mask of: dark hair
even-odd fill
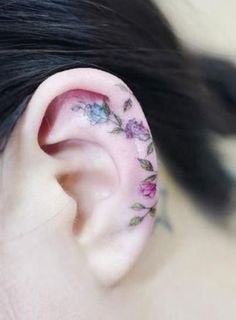
[[[205,58],[195,58],[182,49],[167,22],[156,6],[149,0],[34,0],[10,0],[0,6],[0,64],[1,68],[0,87],[0,138],[2,151],[17,120],[25,109],[25,100],[32,95],[37,86],[49,76],[59,71],[77,67],[95,67],[112,73],[123,79],[130,87],[141,103],[150,125],[161,155],[176,179],[205,204],[220,212],[227,208],[234,182],[224,169],[217,156],[211,148],[209,139],[211,130],[224,134],[235,133],[235,109],[232,107],[236,99],[231,83],[231,91],[228,91],[228,73],[222,71],[228,64]],[[221,73],[214,68],[222,63]],[[228,68],[235,80],[236,71]],[[223,83],[217,82],[223,78]],[[228,115],[234,115],[234,119]]]

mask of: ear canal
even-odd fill
[[[152,230],[157,212],[158,194],[158,174],[156,154],[152,136],[146,119],[138,102],[129,88],[117,78],[101,71],[89,69],[89,77],[85,70],[78,70],[76,86],[56,96],[49,105],[42,122],[41,128],[39,132],[39,144],[44,151],[52,156],[62,155],[67,146],[76,145],[74,161],[71,161],[72,156],[57,158],[62,165],[58,175],[60,182],[72,197],[77,192],[78,204],[80,200],[81,192],[75,190],[76,181],[83,185],[89,180],[94,187],[86,189],[89,194],[87,209],[90,213],[83,215],[78,207],[78,221],[82,221],[79,227],[75,228],[75,237],[87,255],[89,263],[96,276],[105,284],[114,284],[128,272],[140,254]],[[100,197],[96,198],[95,193],[98,188],[104,191],[99,193]],[[97,172],[94,179],[93,172]]]

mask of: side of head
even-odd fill
[[[194,59],[182,49],[160,11],[149,0],[99,0],[11,0],[0,6],[0,150],[0,240],[1,244],[0,283],[0,304],[10,305],[13,300],[16,314],[29,319],[90,319],[98,318],[97,313],[104,319],[115,319],[114,310],[119,310],[117,317],[121,319],[125,300],[127,309],[131,309],[121,288],[122,299],[115,300],[114,290],[105,295],[103,285],[112,286],[122,280],[132,268],[146,245],[154,224],[160,187],[154,141],[164,162],[174,177],[186,187],[189,192],[222,216],[229,202],[233,184],[209,143],[209,122],[204,113],[207,108],[210,114],[214,106],[200,75]],[[219,120],[211,129],[222,128]],[[154,249],[161,250],[158,241]],[[134,300],[130,290],[130,298]]]

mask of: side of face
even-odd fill
[[[34,319],[72,319],[75,313],[85,314],[91,317],[91,308],[95,305],[106,306],[106,313],[113,306],[107,307],[107,296],[97,289],[112,287],[119,283],[133,267],[149,238],[155,221],[159,190],[157,160],[151,132],[141,107],[130,89],[118,78],[110,74],[94,69],[73,69],[56,74],[48,79],[37,89],[17,125],[1,158],[0,210],[1,228],[1,282],[10,300],[4,303],[7,309],[11,300],[20,319],[32,319],[32,310],[35,310]]]

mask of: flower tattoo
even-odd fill
[[[107,100],[103,100],[92,103],[86,103],[82,101],[78,101],[78,104],[72,107],[71,110],[74,111],[82,110],[92,126],[108,123],[113,123],[115,126],[110,133],[113,134],[124,134],[127,139],[136,139],[142,142],[148,142],[146,153],[146,158],[140,159],[139,157],[137,160],[141,168],[150,173],[149,176],[139,184],[138,189],[141,196],[145,199],[152,199],[155,197],[157,190],[157,171],[155,171],[152,163],[147,158],[151,154],[154,152],[154,144],[149,130],[144,126],[143,121],[139,121],[134,118],[129,119],[126,123],[122,118],[113,112],[111,110]],[[145,214],[141,216],[136,216],[131,219],[129,225],[132,226],[138,226],[148,215],[153,218],[156,216],[156,204],[151,207],[147,207],[141,203],[134,203],[131,207],[132,210],[139,211],[147,210]],[[133,107],[133,103],[130,97],[123,106],[123,112],[126,112]]]
[[[152,200],[156,194],[157,187],[156,183],[154,183],[149,181],[145,181],[140,184],[140,191],[142,195],[143,193],[143,196],[147,198],[151,198]]]
[[[110,109],[107,103],[105,102],[104,101],[102,105],[101,105],[97,103],[91,104],[87,104],[84,109],[86,115],[91,124],[94,125],[101,123],[105,123],[109,121]]]
[[[150,139],[151,137],[148,129],[144,127],[143,122],[139,122],[135,119],[130,119],[126,125],[125,129],[126,137],[130,139],[131,138],[137,138],[142,141],[146,141]]]

